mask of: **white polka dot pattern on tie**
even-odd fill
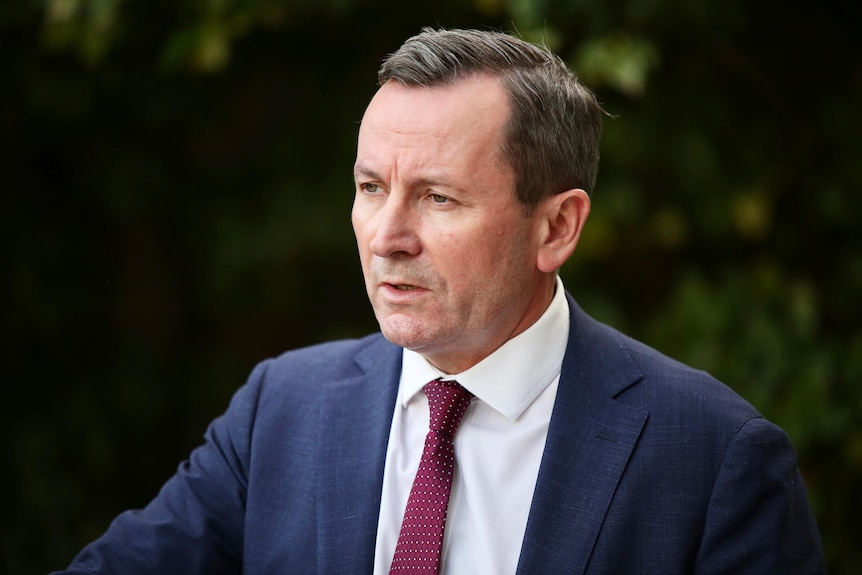
[[[444,528],[454,468],[454,435],[473,396],[457,382],[436,380],[424,386],[428,398],[430,415],[429,429],[419,467],[409,496],[395,553],[389,575],[428,573],[439,573]]]

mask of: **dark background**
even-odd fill
[[[716,374],[787,430],[794,441],[826,547],[831,574],[862,573],[862,553],[854,536],[862,510],[862,313],[862,231],[860,105],[862,101],[862,54],[851,16],[841,5],[764,1],[648,0],[485,0],[408,3],[391,0],[124,0],[13,0],[0,3],[0,247],[3,259],[2,338],[0,573],[42,573],[64,566],[123,509],[144,506],[192,448],[257,362],[288,348],[334,338],[360,336],[376,327],[365,296],[349,219],[353,192],[351,174],[357,124],[373,91],[379,60],[423,26],[499,28],[551,46],[595,89],[608,112],[598,188],[582,245],[562,273],[567,286],[589,312],[667,353]]]

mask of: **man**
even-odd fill
[[[387,59],[379,72],[380,88],[369,105],[359,130],[352,218],[368,294],[383,333],[289,352],[258,366],[198,448],[144,510],[119,515],[104,536],[84,550],[66,573],[334,573],[443,572],[447,573],[736,574],[823,573],[822,549],[788,437],[726,386],[592,320],[565,291],[556,272],[574,251],[588,215],[598,162],[602,112],[593,96],[552,53],[506,35],[492,32],[424,30]],[[442,409],[448,416],[443,432],[434,425]],[[450,398],[459,405],[450,412],[439,406]]]

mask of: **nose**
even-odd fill
[[[383,202],[376,207],[376,212],[369,222],[373,229],[369,247],[373,254],[379,257],[388,258],[404,255],[415,256],[421,251],[421,244],[417,231],[417,215],[410,205],[408,200],[391,191]]]

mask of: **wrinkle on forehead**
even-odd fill
[[[384,85],[370,103],[360,127],[357,166],[365,172],[383,171],[382,163],[401,162],[409,164],[410,169],[421,169],[440,173],[423,176],[433,180],[442,180],[451,167],[471,162],[478,162],[480,157],[486,164],[488,156],[495,159],[495,169],[508,166],[503,157],[503,133],[509,112],[508,97],[497,79],[484,76],[476,76],[451,85],[436,87],[410,87],[391,82]],[[403,154],[409,151],[418,153]]]
[[[376,108],[384,107],[388,122],[388,129],[395,134],[406,134],[422,132],[432,135],[445,136],[445,132],[459,125],[484,125],[498,120],[497,132],[501,132],[509,116],[509,100],[499,80],[490,76],[473,76],[453,84],[430,87],[414,87],[388,82],[378,90],[367,108],[361,127],[380,127],[368,125],[368,120],[381,118]],[[417,115],[417,109],[433,113],[436,122],[430,123],[428,115]]]

